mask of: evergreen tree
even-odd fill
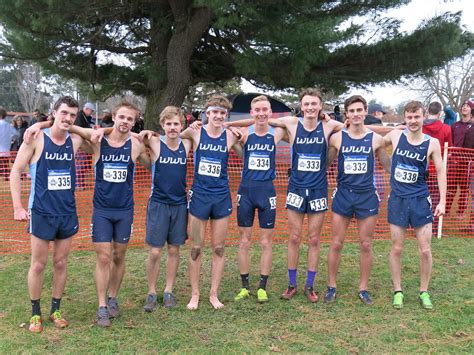
[[[1,0],[0,5],[0,21],[3,25],[6,42],[0,47],[0,54],[6,57],[34,60],[49,72],[60,74],[63,78],[77,79],[90,85],[97,98],[101,100],[126,89],[147,98],[146,118],[150,127],[157,127],[158,112],[166,105],[181,105],[190,87],[198,83],[226,81],[236,77],[242,77],[261,87],[277,89],[317,86],[340,93],[349,85],[365,84],[396,80],[403,75],[416,74],[461,55],[472,46],[472,34],[461,31],[458,14],[446,14],[426,22],[410,35],[398,32],[399,22],[377,16],[385,10],[409,2],[405,0],[324,1],[250,0],[120,0]],[[377,19],[367,28],[349,22],[353,17],[364,15]]]

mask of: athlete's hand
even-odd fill
[[[434,212],[434,216],[437,217],[444,215],[445,215],[445,204],[443,203],[439,203],[436,207],[435,211]]]
[[[17,221],[25,220],[29,220],[29,213],[23,208],[19,208],[14,210],[14,220],[19,220]]]
[[[94,129],[91,135],[91,142],[94,144],[98,144],[102,139],[104,135],[104,129],[102,128],[97,128],[99,129]]]
[[[33,124],[33,125],[26,129],[26,130],[24,133],[23,139],[26,144],[30,144],[37,138],[39,133],[41,130],[41,128],[35,124]]]
[[[150,140],[154,135],[155,137],[155,132],[154,132],[150,130],[144,130],[139,133],[140,139],[142,141],[144,139]]]
[[[232,133],[240,140],[243,138],[243,134],[241,130],[239,128],[235,127],[228,127],[227,129]]]
[[[189,125],[190,128],[194,130],[199,130],[202,126],[202,122],[197,120],[198,121],[195,121]]]

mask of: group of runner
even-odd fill
[[[433,213],[426,182],[429,160],[434,161],[440,193],[440,203],[433,209],[435,217],[443,215],[446,201],[446,173],[442,163],[439,142],[421,133],[425,111],[421,103],[414,101],[407,104],[404,113],[407,128],[392,130],[383,137],[364,125],[368,105],[362,96],[351,96],[344,102],[346,126],[322,114],[322,96],[317,89],[304,89],[300,96],[302,117],[272,118],[271,104],[266,96],[258,96],[251,101],[250,120],[226,122],[232,104],[224,96],[213,95],[205,105],[206,125],[197,123],[183,131],[185,117],[178,107],[168,106],[159,115],[164,137],[148,130],[132,136],[131,130],[139,114],[138,108],[127,102],[119,103],[112,112],[114,127],[96,130],[80,128],[73,124],[80,105],[68,95],[56,101],[52,114],[54,121],[38,124],[29,129],[11,172],[10,184],[16,220],[28,220],[31,237],[31,264],[28,274],[28,286],[32,308],[29,331],[42,332],[40,301],[44,270],[47,263],[49,242],[54,242],[53,262],[54,274],[50,318],[56,327],[64,328],[69,324],[61,314],[60,304],[66,281],[67,260],[72,238],[79,228],[74,196],[75,178],[74,156],[79,148],[94,154],[95,184],[91,233],[97,255],[95,275],[98,304],[96,324],[107,328],[120,312],[117,296],[125,270],[125,253],[133,228],[133,176],[137,159],[152,172],[152,186],[147,212],[146,242],[150,247],[146,264],[148,289],[144,310],[149,313],[156,309],[158,302],[156,286],[162,249],[167,243],[168,255],[163,305],[169,309],[176,305],[173,289],[179,263],[179,248],[186,242],[189,213],[190,247],[188,266],[191,294],[187,309],[198,309],[200,298],[199,280],[206,229],[210,223],[212,261],[209,300],[214,309],[225,307],[218,298],[219,288],[224,269],[224,247],[232,205],[228,174],[229,151],[233,148],[243,160],[242,176],[237,196],[237,216],[240,238],[238,258],[242,286],[235,297],[237,302],[251,296],[249,275],[250,265],[249,250],[255,211],[258,215],[261,252],[259,281],[256,294],[258,302],[268,302],[267,283],[272,266],[272,238],[276,217],[276,192],[273,184],[276,174],[276,149],[281,139],[291,146],[291,166],[286,203],[288,214],[288,286],[280,297],[289,300],[297,294],[297,274],[305,214],[308,220],[308,262],[303,294],[312,303],[319,301],[313,286],[319,263],[321,233],[328,202],[327,168],[337,156],[338,175],[332,203],[332,239],[328,256],[328,284],[323,302],[330,303],[336,300],[336,279],[346,232],[352,217],[356,218],[360,245],[360,277],[358,297],[367,305],[372,304],[368,284],[372,263],[372,239],[380,202],[374,183],[375,154],[390,175],[391,192],[388,203],[388,218],[393,238],[389,261],[394,290],[393,301],[394,308],[403,308],[403,294],[401,286],[401,255],[407,227],[414,227],[420,252],[420,302],[425,309],[433,308],[428,291],[432,263],[430,242]],[[29,163],[32,181],[28,210],[23,207],[21,200],[21,173]],[[187,157],[191,149],[194,153],[194,180],[190,191],[186,192]],[[386,146],[393,146],[392,160],[387,154]]]

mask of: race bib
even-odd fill
[[[419,173],[417,168],[413,166],[398,163],[395,169],[394,176],[395,180],[402,183],[413,183],[417,182]]]
[[[263,153],[251,152],[249,157],[248,166],[249,169],[252,170],[266,171],[270,169],[270,158],[268,154]]]
[[[287,205],[292,206],[298,208],[300,208],[303,202],[304,198],[296,194],[290,192],[287,196],[286,203]]]
[[[71,178],[70,171],[68,170],[48,170],[48,190],[67,190],[71,189]]]
[[[298,165],[297,170],[299,171],[314,172],[319,172],[320,170],[321,161],[320,159],[320,155],[314,154],[299,154],[298,157]]]
[[[327,209],[327,198],[319,198],[321,199],[317,199],[309,201],[309,205],[311,210],[314,211],[322,211]]]
[[[367,173],[368,166],[367,157],[365,156],[347,156],[349,157],[344,157],[344,173],[347,174],[363,174]]]
[[[219,178],[221,173],[221,160],[217,159],[202,157],[200,160],[198,170],[198,174],[201,175]]]
[[[106,163],[108,164],[104,164],[103,173],[103,177],[104,181],[105,181],[113,183],[121,183],[126,182],[127,178],[127,165],[123,164],[112,164]]]

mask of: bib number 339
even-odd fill
[[[104,165],[103,175],[103,179],[108,182],[115,183],[121,183],[126,182],[127,178],[127,166],[121,165],[109,164],[105,164],[107,165]]]

